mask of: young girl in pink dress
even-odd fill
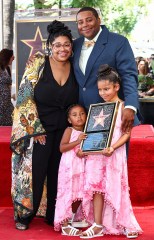
[[[63,153],[61,159],[59,168],[58,181],[58,189],[55,214],[54,225],[56,231],[62,230],[63,235],[75,236],[79,236],[82,232],[75,228],[68,222],[72,217],[72,211],[74,214],[77,210],[82,214],[79,214],[80,219],[84,219],[81,209],[82,208],[81,203],[83,199],[84,174],[85,164],[85,160],[84,155],[79,149],[81,141],[87,137],[83,132],[83,130],[86,120],[86,111],[82,106],[78,105],[74,105],[69,108],[68,113],[68,120],[72,127],[68,127],[65,131],[62,138],[60,145],[60,151]]]
[[[85,168],[85,175],[84,196],[82,206],[86,219],[92,226],[81,234],[80,238],[86,239],[103,236],[105,234],[112,234],[116,235],[125,234],[127,238],[136,238],[142,231],[134,215],[130,199],[129,192],[126,152],[126,143],[130,137],[130,132],[123,133],[121,130],[121,116],[124,108],[124,104],[118,96],[118,92],[120,87],[120,80],[118,74],[106,64],[105,65],[101,65],[98,74],[98,87],[99,95],[107,102],[114,102],[119,101],[120,103],[114,129],[112,141],[110,147],[102,151],[102,155],[89,155],[87,158]]]

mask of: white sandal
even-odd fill
[[[68,222],[72,227],[79,228],[85,228],[89,226],[89,225],[86,221],[86,219],[84,219],[80,221],[74,221],[75,213],[72,213],[72,218],[68,220]]]
[[[83,221],[77,221],[73,222],[75,221],[72,222],[72,226],[76,228],[87,228],[89,225],[87,221],[86,223],[86,219],[81,220]]]
[[[72,219],[71,217],[68,221],[69,224],[72,224],[73,220],[74,222],[75,213],[72,213]]]
[[[131,239],[139,237],[138,236],[138,232],[135,231],[125,230],[124,233],[125,234],[127,238]]]
[[[61,229],[62,229],[62,233],[60,234],[67,236],[80,236],[81,235],[80,230],[75,228],[70,225],[66,225],[68,226],[62,226]],[[64,230],[69,229],[70,229],[69,233],[68,233]],[[77,233],[78,232],[80,233]]]
[[[90,227],[85,231],[84,231],[80,237],[80,238],[84,239],[88,239],[98,237],[100,237],[104,235],[103,232],[103,226],[101,225],[97,225],[96,223],[92,223],[94,224]],[[94,230],[92,229],[96,228],[94,227],[101,228],[100,232],[99,232],[95,234]],[[82,235],[85,233],[86,233],[86,235]]]

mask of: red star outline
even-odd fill
[[[45,39],[43,39],[39,26],[38,26],[35,34],[34,39],[30,39],[22,40],[20,40],[31,48],[31,50],[29,56],[30,58],[30,56],[35,54],[38,53],[42,54],[43,56],[44,50],[42,48],[42,42],[47,40]]]

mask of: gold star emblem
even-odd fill
[[[38,53],[39,53],[43,55],[44,53],[44,51],[46,47],[46,39],[43,39],[41,32],[39,27],[38,26],[35,34],[34,39],[20,40],[24,43],[30,47],[31,49],[29,56],[30,58],[30,56],[35,54]]]
[[[104,115],[104,113],[103,108],[100,113],[98,114],[100,115],[94,116],[93,117],[95,120],[95,124],[94,122],[93,128],[100,124],[100,125],[104,127],[104,122],[106,118],[110,116],[110,114],[108,114]]]

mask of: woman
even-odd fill
[[[139,84],[138,85],[139,95],[140,97],[144,97],[144,96],[148,95],[149,91],[153,84],[152,74],[151,76],[150,71],[150,70],[148,66],[148,63],[146,59],[143,58],[139,60],[138,65],[138,80]]]
[[[13,60],[14,60],[13,50],[6,49],[2,49],[0,53],[0,126],[11,126],[12,124],[12,119],[13,105],[11,101],[11,88],[12,84],[11,73],[9,66],[10,65],[11,65]]]
[[[14,111],[13,132],[12,130],[11,146],[13,151],[12,166],[12,194],[15,213],[16,228],[20,230],[26,230],[30,222],[38,211],[39,215],[46,216],[47,223],[52,224],[54,220],[55,202],[57,191],[57,180],[59,163],[61,156],[59,149],[60,141],[64,131],[68,124],[67,119],[66,110],[70,105],[78,102],[78,88],[69,59],[72,54],[72,38],[71,31],[62,23],[58,21],[53,21],[47,28],[49,35],[47,41],[48,51],[51,56],[34,56],[28,63],[19,89],[16,107]],[[47,181],[45,180],[47,175]],[[47,188],[47,197],[46,195]]]

